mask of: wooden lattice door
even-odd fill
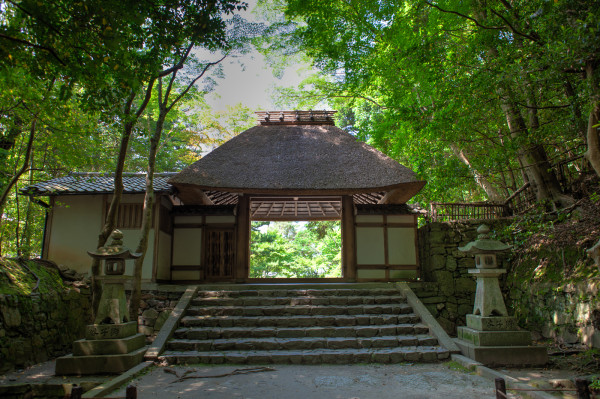
[[[235,258],[235,237],[233,229],[207,229],[206,236],[206,246],[204,266],[205,270],[205,278],[213,280],[218,279],[225,279],[234,278],[233,274]]]

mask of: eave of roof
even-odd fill
[[[114,176],[111,174],[99,173],[71,173],[69,175],[34,184],[20,190],[21,194],[31,196],[83,195],[102,194],[112,194],[114,191]],[[127,173],[123,175],[124,194],[141,194],[145,193],[145,185],[146,173]],[[176,174],[172,172],[170,173],[161,173],[155,174],[154,181],[154,191],[158,193],[165,193],[172,191],[172,186],[167,183],[168,178]]]

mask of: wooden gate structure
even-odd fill
[[[249,279],[250,247],[250,225],[252,221],[294,221],[337,220],[341,222],[342,238],[342,278],[327,280],[346,281],[390,281],[418,278],[417,216],[405,203],[426,185],[412,171],[335,126],[332,111],[279,111],[258,113],[258,124],[234,138],[169,179],[181,204],[169,206],[168,212],[172,215],[172,255],[168,281],[187,281],[254,282],[261,279]],[[301,279],[301,281],[321,281],[325,279]],[[267,279],[272,283],[283,279]]]

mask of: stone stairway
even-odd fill
[[[387,285],[376,285],[372,288],[348,288],[346,284],[343,288],[307,289],[276,286],[217,291],[199,290],[185,314],[161,358],[172,364],[214,363],[258,364],[267,363],[315,364],[327,363],[337,364],[362,363],[435,362],[449,357],[449,351],[438,345],[437,339],[430,335],[428,327],[423,324],[398,290]]]

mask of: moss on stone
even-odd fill
[[[27,296],[33,293],[38,293],[43,294],[62,291],[65,287],[58,271],[41,263],[30,260],[0,258],[0,294],[9,295],[20,295]]]

